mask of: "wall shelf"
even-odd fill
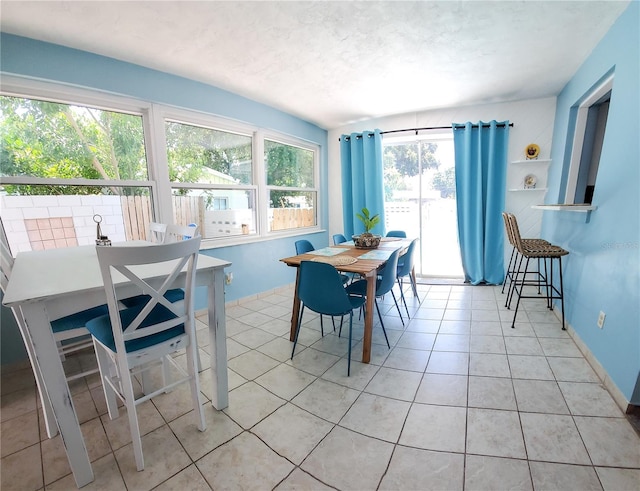
[[[588,204],[546,204],[544,205],[532,205],[532,208],[536,209],[540,209],[550,211],[559,211],[580,212],[585,213],[596,210],[597,206],[592,205]]]
[[[550,163],[552,159],[530,159],[526,160],[521,160],[511,161],[511,164],[517,165],[526,164],[542,164],[546,165]]]
[[[545,191],[547,190],[546,186],[545,188],[514,188],[508,189],[508,191],[513,192],[530,192],[541,191]]]

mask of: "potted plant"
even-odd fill
[[[371,230],[379,223],[380,219],[379,214],[371,215],[368,209],[365,206],[360,213],[356,213],[356,217],[363,223],[365,230],[364,234],[354,235],[352,237],[356,248],[373,249],[378,247],[382,236],[372,234]]]

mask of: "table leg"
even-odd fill
[[[300,300],[298,296],[298,292],[299,274],[300,269],[298,266],[296,269],[296,278],[294,290],[294,297],[293,301],[291,322],[290,333],[290,340],[292,343],[295,339],[295,335],[297,327],[300,310]]]
[[[212,375],[212,404],[216,409],[220,410],[228,407],[228,383],[227,360],[226,331],[226,321],[224,287],[224,268],[219,268],[210,273],[210,282],[207,287],[208,295],[208,313],[210,344],[210,356]]]
[[[22,311],[25,319],[25,323],[33,343],[36,359],[41,371],[45,390],[51,403],[52,410],[60,432],[62,442],[77,486],[81,487],[95,480],[83,437],[58,351],[47,314],[45,306],[39,303],[23,304]]]
[[[363,348],[362,363],[370,363],[372,338],[373,318],[373,314],[375,306],[375,289],[376,285],[377,271],[374,270],[373,272],[368,274],[366,278],[367,282],[366,302],[365,311],[365,319],[363,343]]]

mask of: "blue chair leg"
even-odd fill
[[[298,322],[294,339],[294,343],[291,355],[291,359],[293,358],[298,339],[300,328],[301,330],[301,323],[304,310],[304,304],[302,304],[300,311],[300,316],[299,314]]]
[[[349,327],[349,336],[348,357],[348,376],[350,376],[351,355],[352,343],[352,327],[353,315],[353,311],[350,312]]]
[[[387,335],[382,318],[377,301],[377,299],[376,298],[375,303],[376,309],[378,313],[379,318],[383,332],[384,335],[389,349],[390,349],[390,346]]]
[[[392,289],[391,291],[392,297],[394,300],[395,305],[401,320],[403,326],[405,325],[404,322],[402,314],[395,295]]]
[[[398,277],[398,283],[400,290],[402,303],[404,304],[408,319],[410,319],[410,317],[405,297],[403,291],[403,281],[402,277]]]

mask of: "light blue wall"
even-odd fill
[[[640,405],[640,390],[633,391],[639,379],[640,365],[640,75],[640,3],[633,1],[558,96],[551,158],[547,203],[563,202],[561,196],[563,168],[568,164],[567,146],[571,107],[605,75],[613,70],[615,75],[610,108],[593,201],[597,208],[587,221],[584,214],[568,212],[545,212],[541,236],[571,251],[564,264],[565,306],[568,321],[593,354],[628,401]],[[596,326],[599,311],[607,313],[603,330]]]
[[[0,32],[0,68],[2,73],[29,77],[106,91],[143,100],[202,111],[250,124],[261,128],[273,130],[321,145],[320,166],[321,188],[319,218],[320,224],[326,228],[328,219],[327,204],[327,132],[320,127],[278,110],[212,86],[94,54]],[[227,289],[227,301],[246,297],[290,283],[295,279],[290,269],[278,261],[282,257],[293,255],[295,237],[264,241],[243,245],[208,250],[204,253],[233,262],[234,281]],[[303,236],[321,245],[328,245],[328,236],[326,232]]]

